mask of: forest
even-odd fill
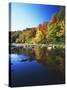
[[[40,23],[38,26],[24,29],[24,30],[10,31],[9,32],[10,39],[10,43],[20,43],[25,44],[23,43],[32,44],[49,44],[47,45],[52,44],[56,45],[56,44],[64,46],[65,42],[65,9],[64,8],[66,7],[61,7],[59,11],[59,12],[53,14],[49,21],[47,22]]]

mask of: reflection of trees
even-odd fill
[[[51,72],[51,70],[59,73],[61,73],[59,72],[63,73],[65,68],[64,67],[64,50],[60,49],[53,50],[49,51],[45,48],[33,48],[32,51],[34,55],[34,56],[38,63],[40,63],[44,65],[46,64],[48,68],[48,70],[49,68]]]
[[[58,51],[54,50],[52,51],[47,53],[47,64],[49,69],[54,71],[57,72],[64,72],[64,52],[63,52],[59,50],[60,51],[56,50]]]
[[[31,52],[32,51],[28,48],[16,47],[18,48],[14,47],[16,48],[11,49],[11,53],[24,54],[30,54]]]
[[[36,60],[38,61],[36,62],[43,63],[47,60],[46,52],[46,48],[33,48],[32,51]]]
[[[45,48],[31,48],[33,49],[29,48],[13,48],[11,52],[14,53],[21,54],[25,54],[31,57],[28,59],[29,61],[36,60],[37,62],[43,64],[41,65],[45,65],[46,64],[49,70],[50,71],[54,71],[58,73],[61,73],[59,72],[63,73],[65,68],[64,67],[64,58],[65,58],[64,54],[64,50],[60,49],[57,49],[49,51]]]

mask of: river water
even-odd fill
[[[47,48],[28,48],[16,47],[18,48],[14,47],[11,47],[10,53],[9,56],[9,68],[10,66],[9,70],[10,68],[9,74],[10,72],[10,86],[15,87],[26,86],[30,85],[29,86],[40,85],[44,85],[59,84],[64,84],[65,82],[65,53],[64,49],[58,48],[59,49],[47,50]]]

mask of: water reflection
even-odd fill
[[[20,68],[19,70],[21,75],[22,75],[22,73],[27,73],[26,75],[28,75],[29,73],[30,76],[25,77],[27,79],[23,82],[25,83],[21,82],[24,80],[20,79],[19,83],[17,82],[17,78],[14,79],[15,76],[12,78],[16,81],[16,84],[13,86],[17,85],[15,86],[18,86],[20,82],[20,85],[24,84],[22,85],[31,85],[31,83],[34,82],[34,84],[32,84],[32,85],[37,84],[37,85],[40,84],[51,84],[49,83],[53,84],[60,83],[64,83],[65,77],[65,67],[64,63],[65,63],[64,49],[58,48],[59,49],[54,49],[50,51],[47,50],[47,48],[20,48],[12,47],[11,49],[10,58],[12,59],[10,59],[12,63],[13,63],[11,68],[17,70],[18,70],[18,68]],[[49,74],[47,73],[47,76],[45,80],[45,77],[44,77],[46,73],[47,72],[49,72]],[[25,75],[25,74],[24,75],[19,77],[19,78],[24,78]],[[35,74],[32,75],[33,70],[34,68]],[[39,78],[39,79],[36,79],[38,74]],[[31,77],[33,76],[34,79],[31,80]],[[30,82],[27,81],[28,77],[29,79]],[[40,82],[36,83],[37,80]],[[38,83],[41,82],[43,83]],[[18,66],[19,65],[21,66]],[[26,69],[26,72],[25,71]]]
[[[47,64],[48,65],[49,69],[53,69],[58,70],[61,72],[65,71],[64,70],[64,60],[65,58],[64,53],[64,49],[56,49],[49,51],[45,48],[31,48],[33,49],[25,48],[27,49],[23,48],[12,48],[14,49],[10,52],[13,53],[11,55],[11,59],[13,56],[13,60],[16,61],[16,59],[22,61],[20,62],[27,61],[33,61],[34,59],[39,63],[44,64],[42,65]],[[25,54],[25,55],[24,56],[24,54]]]

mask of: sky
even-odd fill
[[[12,3],[8,5],[10,6],[9,9],[11,12],[11,31],[23,30],[23,29],[37,26],[38,24],[49,21],[54,13],[58,12],[60,7],[60,6],[49,5],[37,4],[22,3]],[[9,14],[10,16],[10,13]]]

